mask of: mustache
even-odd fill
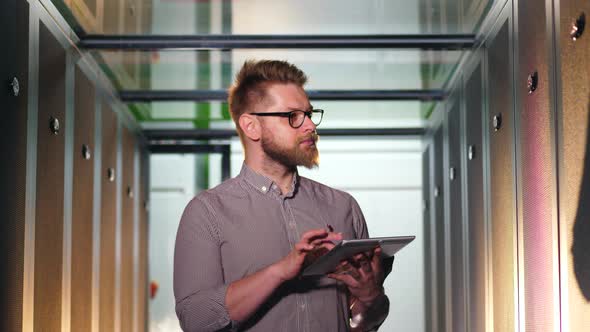
[[[314,144],[315,142],[316,144],[319,139],[319,135],[315,131],[310,134],[303,137],[298,140],[298,143],[309,140],[313,140]]]

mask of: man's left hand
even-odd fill
[[[348,265],[345,273],[332,273],[326,276],[342,282],[348,287],[351,296],[362,302],[365,306],[369,306],[378,298],[384,294],[383,286],[384,274],[381,262],[381,248],[377,246],[370,255],[363,253],[355,255],[350,261],[346,261],[341,264]]]

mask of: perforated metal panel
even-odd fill
[[[520,309],[524,311],[524,323],[526,331],[555,331],[555,317],[559,309],[557,305],[558,291],[556,287],[558,279],[557,269],[558,254],[554,246],[557,242],[556,178],[553,148],[553,125],[552,106],[550,102],[549,62],[551,54],[546,51],[552,47],[551,37],[545,28],[546,17],[545,6],[534,0],[518,1],[519,23],[518,35],[519,51],[519,69],[517,79],[517,96],[519,100],[518,142],[520,146],[519,153],[519,198],[519,212],[522,232],[519,236],[522,242],[520,270],[522,270],[524,297],[521,301]]]
[[[94,145],[95,90],[93,85],[80,69],[76,67],[75,76],[74,119],[75,123],[74,134],[74,164],[72,202],[72,236],[71,317],[71,331],[90,331],[91,327],[93,255],[93,225]]]
[[[99,327],[99,331],[110,332],[114,331],[115,291],[115,231],[117,210],[116,203],[116,182],[115,177],[120,176],[119,171],[116,166],[117,162],[117,119],[115,113],[104,103],[101,110],[102,124],[102,147],[101,156],[102,160],[101,175],[101,216],[100,239],[100,264]],[[108,170],[114,169],[114,175],[110,180]]]
[[[451,281],[452,325],[452,331],[465,331],[465,303],[464,286],[465,282],[463,256],[463,228],[462,205],[461,172],[461,143],[460,139],[461,131],[461,105],[459,100],[453,100],[448,115],[447,127],[448,129],[448,166],[446,169],[446,177],[445,182],[449,187],[449,218],[450,253],[451,273],[450,277]]]
[[[467,166],[466,171],[467,191],[465,195],[467,203],[468,241],[469,245],[468,252],[469,281],[468,279],[469,293],[467,305],[467,314],[469,318],[469,331],[485,331],[485,310],[486,266],[486,231],[483,192],[484,188],[483,171],[482,118],[484,110],[482,93],[483,89],[482,65],[480,63],[465,80],[465,102],[466,144],[463,148],[467,150]]]
[[[588,254],[590,250],[590,185],[590,133],[589,129],[590,115],[590,38],[588,20],[590,13],[590,2],[583,0],[561,0],[559,8],[560,12],[558,41],[559,41],[561,72],[561,88],[559,92],[561,94],[559,154],[560,180],[559,186],[560,224],[560,252],[562,300],[562,330],[567,331],[590,331],[590,261]],[[581,15],[585,15],[585,31],[574,41],[571,36],[575,22]]]
[[[517,277],[516,260],[516,225],[514,183],[514,161],[513,104],[512,81],[510,25],[510,17],[503,21],[500,29],[496,36],[488,44],[489,106],[489,121],[490,125],[487,129],[490,147],[490,206],[491,212],[492,250],[491,275],[493,282],[492,286],[493,298],[493,323],[494,331],[512,331],[516,329],[516,320],[515,316],[517,291],[516,284]],[[493,125],[496,122],[501,123],[496,131]],[[496,117],[501,116],[501,121]]]
[[[10,89],[1,89],[0,94],[0,102],[3,120],[0,124],[0,131],[2,135],[0,142],[0,154],[2,158],[0,165],[0,253],[3,266],[0,275],[0,309],[3,313],[0,322],[0,331],[18,331],[22,330],[23,304],[24,233],[25,215],[25,196],[27,137],[27,111],[28,101],[27,97],[28,77],[28,18],[29,6],[26,1],[6,0],[0,2],[0,19],[3,23],[4,28],[0,40],[6,51],[0,52],[0,63],[9,65],[0,65],[0,79],[7,82],[16,77],[19,82],[21,93],[15,97]]]
[[[433,313],[433,299],[432,288],[433,270],[432,249],[433,239],[431,212],[431,191],[430,166],[431,142],[422,154],[422,184],[423,188],[422,192],[423,204],[423,227],[424,231],[423,235],[424,241],[424,279],[425,327],[426,331],[432,331],[433,327],[432,315]]]
[[[435,235],[436,257],[434,257],[436,269],[434,273],[436,280],[437,304],[436,302],[437,331],[445,331],[446,321],[446,288],[445,235],[444,210],[444,204],[443,175],[444,171],[443,154],[443,140],[444,138],[442,126],[435,132],[434,139],[434,163],[433,194],[434,219],[435,227]]]
[[[122,201],[121,252],[121,289],[120,293],[121,299],[121,331],[132,331],[133,325],[134,302],[133,297],[135,284],[133,276],[134,260],[134,195],[137,194],[134,184],[134,165],[135,139],[132,133],[124,127],[122,133],[123,162],[122,177],[122,193],[123,191]]]
[[[65,105],[65,87],[66,55],[65,51],[48,29],[41,22],[39,41],[39,97],[38,120],[36,206],[35,233],[34,331],[56,331],[61,330],[62,274],[64,203]],[[51,118],[59,120],[59,133],[55,134],[50,130]]]

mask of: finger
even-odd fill
[[[316,238],[312,240],[309,243],[315,246],[320,245],[322,243],[323,239],[321,238]]]
[[[341,241],[343,238],[343,234],[339,232],[339,233],[330,232],[326,237],[326,240],[333,241]]]
[[[382,248],[379,246],[373,249],[373,254],[376,255],[381,255],[382,253]]]
[[[336,269],[341,268],[347,268],[349,265],[348,261],[344,260],[342,261],[337,265]]]
[[[323,242],[318,245],[320,246],[327,249],[328,251],[334,248],[336,246],[333,243],[328,241],[329,242]]]
[[[316,237],[312,239],[311,243],[316,245],[327,242],[332,244],[337,241],[341,241],[343,238],[342,233],[327,233],[325,237]]]
[[[365,253],[358,253],[353,256],[353,259],[358,262],[359,262],[365,259],[367,257],[363,254]]]
[[[300,242],[303,242],[307,243],[311,242],[314,238],[321,237],[325,237],[329,233],[324,229],[315,229],[305,232],[302,236]]]
[[[374,249],[373,253],[373,257],[371,261],[371,267],[373,271],[381,272],[382,267],[381,263],[381,259],[382,249],[379,247],[378,247]]]
[[[349,274],[340,274],[332,273],[327,275],[327,277],[343,282],[346,286],[353,288],[358,288],[359,284],[358,281]]]
[[[332,274],[345,275],[349,275],[353,278],[357,280],[361,278],[360,274],[357,268],[356,268],[348,261],[343,259],[335,269],[331,271]]]
[[[359,268],[353,267],[352,266],[348,269],[347,269],[345,273],[349,275],[354,279],[358,282],[357,283],[364,279],[365,277],[364,273],[361,273],[361,270],[359,266]]]
[[[367,260],[363,260],[362,262],[361,260],[360,266],[361,270],[365,272],[371,272],[373,270],[372,267],[371,261]]]
[[[356,278],[355,279],[360,282],[358,283],[364,284],[368,281],[375,279],[375,273],[372,269],[370,264],[367,260],[367,262],[361,263],[360,267],[356,270],[357,274]]]
[[[364,254],[365,253],[357,253],[359,254],[355,254],[352,258],[351,256],[351,260],[356,268],[360,268],[362,263],[369,260],[367,258]]]
[[[360,268],[360,262],[353,257],[352,257],[347,260],[351,266],[353,266],[355,268]]]
[[[295,249],[300,252],[304,252],[311,251],[314,247],[313,245],[306,243],[300,243],[302,242],[295,244]]]
[[[332,273],[339,274],[343,274],[348,273],[349,270],[353,268],[352,267],[349,263],[348,261],[344,260],[345,261],[341,261],[331,272]]]
[[[328,240],[325,238],[317,238],[319,239],[315,239],[310,242],[313,245],[318,246],[324,244],[324,243],[328,243],[334,245],[334,243],[333,242]]]

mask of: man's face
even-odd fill
[[[294,168],[300,165],[309,168],[313,168],[319,164],[319,153],[317,149],[316,144],[318,137],[315,131],[316,127],[307,116],[300,128],[292,128],[289,123],[289,119],[285,117],[260,117],[262,128],[261,142],[263,151],[267,156],[289,168]],[[271,84],[267,90],[267,95],[270,101],[269,106],[265,109],[261,109],[260,112],[288,112],[294,110],[299,110],[306,111],[312,109],[304,89],[294,84]]]

